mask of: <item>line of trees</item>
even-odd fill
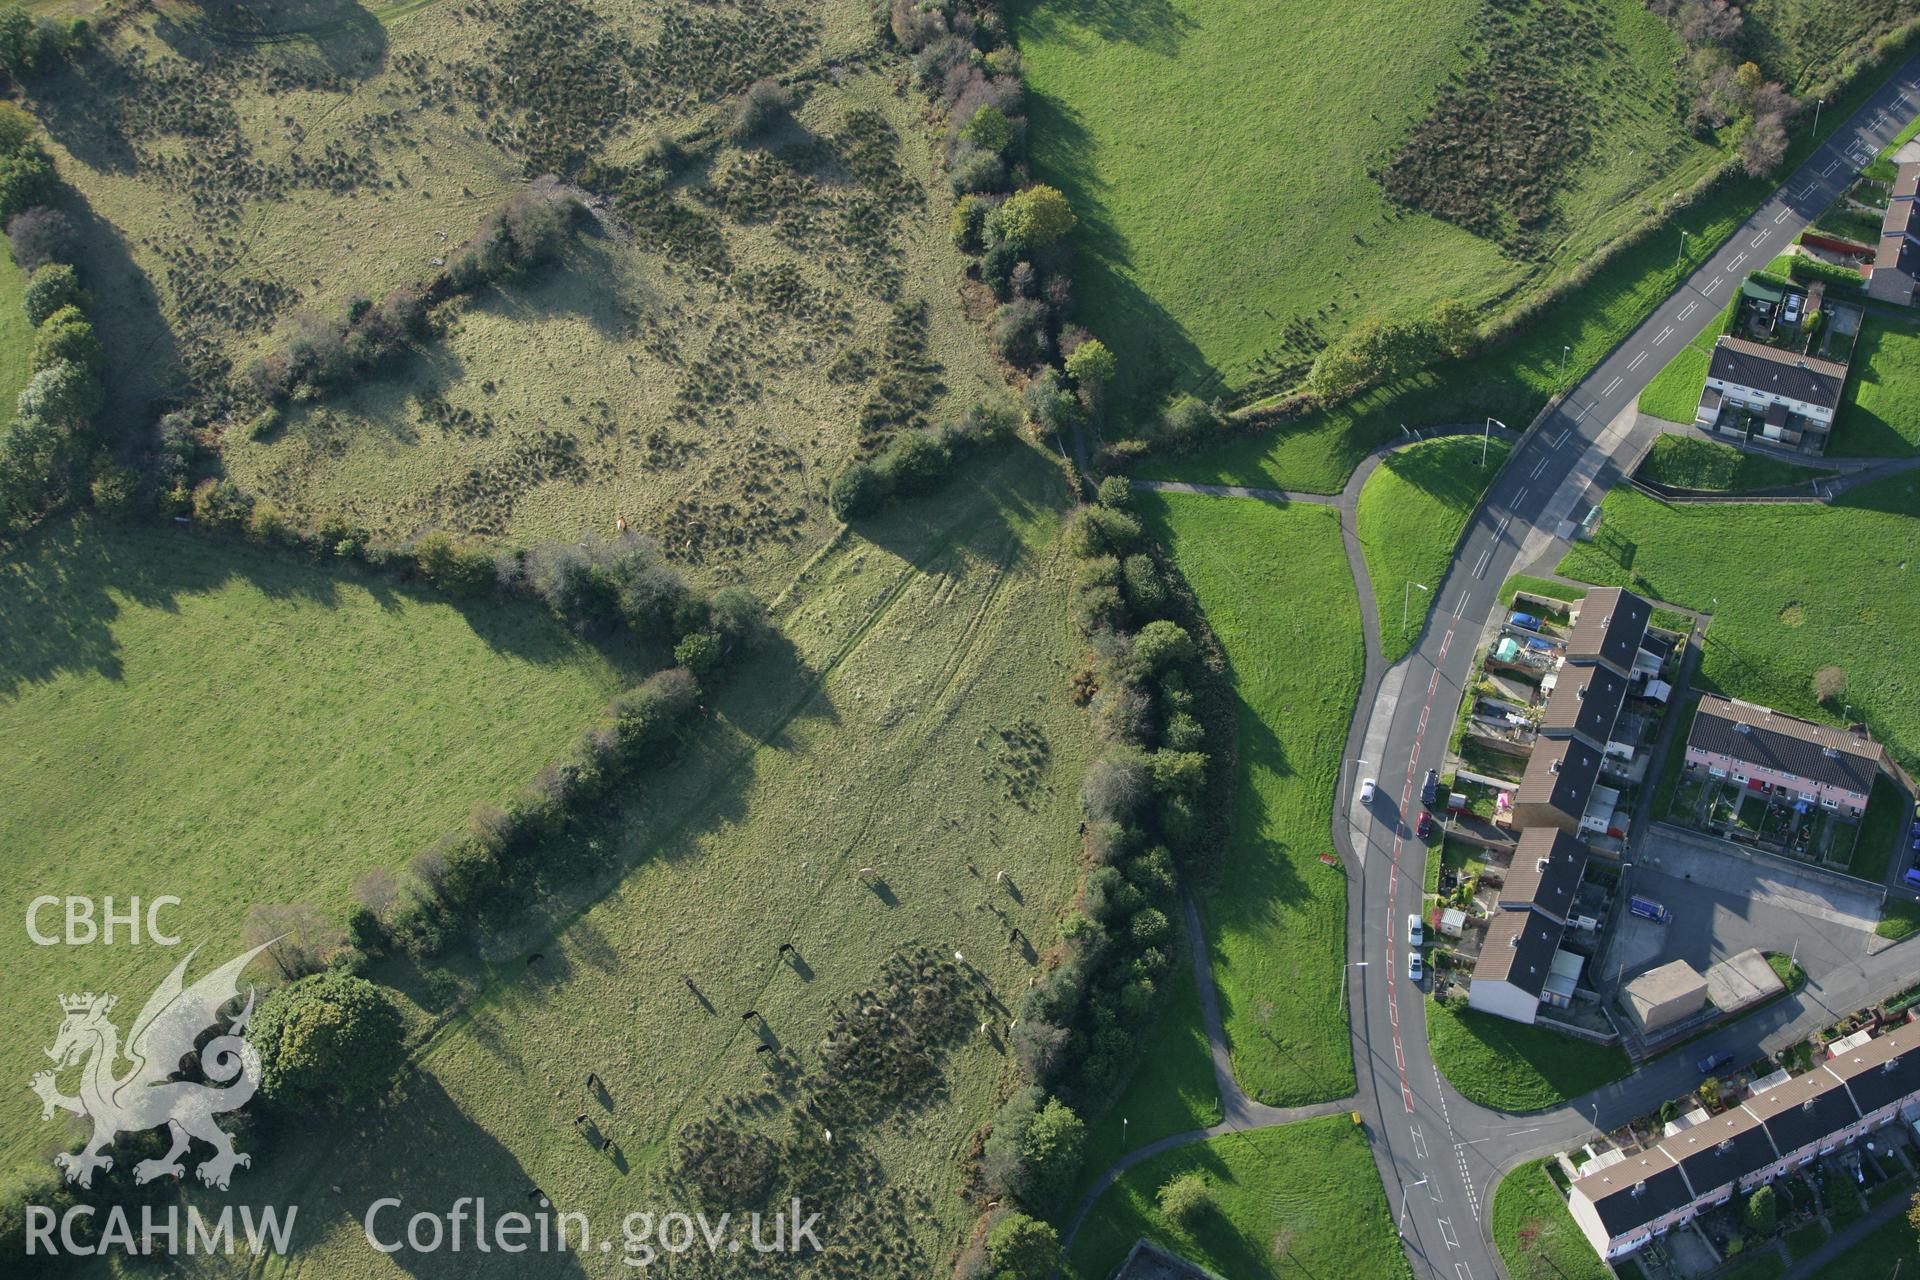
[[[1787,126],[1801,104],[1777,82],[1768,81],[1757,63],[1746,55],[1751,42],[1740,7],[1726,0],[1650,0],[1649,8],[1669,21],[1687,51],[1685,72],[1689,86],[1688,125],[1698,131],[1718,130],[1736,122],[1739,127],[1739,151],[1742,168],[1753,177],[1765,177],[1775,172],[1788,150]]]
[[[92,302],[73,263],[72,226],[50,203],[59,197],[59,184],[51,159],[37,140],[33,119],[12,104],[0,104],[0,219],[5,221],[17,265],[30,272],[22,299],[26,317],[35,330],[29,381],[18,397],[13,421],[0,436],[0,538],[20,534],[40,515],[86,484],[91,473],[108,469],[93,423],[103,399],[104,352],[86,313]]]

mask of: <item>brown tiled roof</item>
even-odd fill
[[[1514,799],[1515,806],[1530,804],[1548,805],[1578,820],[1584,813],[1598,777],[1602,752],[1575,739],[1564,739],[1543,739],[1536,742]]]
[[[1899,270],[1911,277],[1916,274],[1916,265],[1920,261],[1920,199],[1915,198],[1920,189],[1920,164],[1903,164],[1897,172],[1888,206],[1885,212],[1874,264],[1875,269],[1890,268]]]
[[[1627,690],[1627,680],[1606,667],[1566,664],[1558,673],[1555,686],[1547,701],[1540,723],[1541,729],[1548,732],[1574,732],[1603,745],[1616,720]]]
[[[1784,1155],[1827,1138],[1859,1119],[1859,1114],[1841,1081],[1824,1070],[1817,1069],[1796,1077],[1748,1099],[1743,1105],[1765,1124],[1777,1150]]]
[[[1677,1164],[1663,1149],[1656,1147],[1636,1158],[1632,1157],[1583,1176],[1571,1185],[1589,1200],[1610,1236],[1621,1237],[1655,1219],[1689,1204],[1695,1196]]]
[[[1658,1145],[1679,1163],[1696,1194],[1701,1195],[1756,1172],[1780,1158],[1759,1119],[1743,1107],[1735,1107],[1666,1139]]]
[[[1552,827],[1530,827],[1522,831],[1504,884],[1498,896],[1499,906],[1511,909],[1540,908],[1563,920],[1567,918],[1589,856],[1587,844]]]
[[[1496,912],[1489,924],[1472,975],[1474,981],[1505,981],[1537,997],[1549,976],[1552,961],[1564,932],[1564,927],[1533,911]]]
[[[1789,716],[1758,705],[1706,694],[1701,700],[1688,739],[1688,746],[1863,794],[1870,792],[1884,749],[1870,740],[1835,728]]]
[[[1590,590],[1581,604],[1569,637],[1567,655],[1569,661],[1578,664],[1604,660],[1622,671],[1629,671],[1652,611],[1647,602],[1633,593],[1616,586]]]
[[[1733,385],[1761,391],[1829,409],[1837,406],[1846,377],[1846,364],[1796,353],[1735,337],[1721,336],[1716,343],[1708,376]]]
[[[1920,1025],[1907,1023],[1825,1063],[1825,1069],[1845,1082],[1863,1115],[1920,1090]]]

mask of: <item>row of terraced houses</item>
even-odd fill
[[[1875,1039],[1836,1042],[1825,1061],[1802,1075],[1759,1082],[1750,1097],[1720,1113],[1673,1132],[1649,1150],[1604,1164],[1590,1163],[1569,1188],[1569,1212],[1598,1254],[1609,1260],[1619,1258],[1734,1196],[1792,1172],[1890,1123],[1920,1119],[1920,1026],[1908,1023]]]

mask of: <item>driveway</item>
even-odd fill
[[[1770,859],[1748,857],[1724,843],[1655,826],[1640,838],[1633,853],[1630,892],[1659,901],[1673,913],[1672,923],[1663,926],[1629,915],[1622,915],[1607,964],[1609,982],[1679,958],[1700,970],[1749,948],[1793,953],[1805,971],[1817,977],[1865,959],[1878,917],[1880,894],[1863,886],[1857,889],[1811,871],[1803,872]]]

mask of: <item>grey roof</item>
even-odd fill
[[[1914,195],[1920,188],[1920,165],[1905,163],[1899,167],[1885,214],[1874,263],[1875,269],[1894,268],[1911,277],[1916,275],[1916,264],[1920,261],[1920,202]]]
[[[1608,587],[1590,590],[1581,604],[1569,637],[1567,655],[1569,661],[1576,664],[1604,661],[1623,672],[1629,671],[1650,617],[1651,607],[1645,600],[1622,588]]]
[[[1830,409],[1837,406],[1845,380],[1846,364],[1789,352],[1739,338],[1723,336],[1717,340],[1710,367],[1709,377],[1723,382]]]
[[[1768,708],[1715,695],[1703,695],[1688,738],[1689,747],[1863,794],[1870,792],[1883,752],[1878,744],[1848,732],[1779,713]]]
[[[1562,668],[1543,712],[1540,724],[1542,730],[1550,734],[1573,732],[1603,747],[1617,718],[1627,691],[1627,680],[1610,668],[1599,666],[1574,666],[1570,664]]]
[[[1507,876],[1497,899],[1500,907],[1515,909],[1535,908],[1544,910],[1563,920],[1567,918],[1589,856],[1587,844],[1553,827],[1531,827],[1523,830],[1515,849]]]
[[[1677,1164],[1663,1149],[1657,1147],[1637,1158],[1632,1157],[1578,1179],[1572,1186],[1581,1191],[1593,1205],[1604,1227],[1613,1238],[1625,1235],[1659,1217],[1690,1204],[1695,1196]]]
[[[1779,1157],[1763,1125],[1747,1109],[1736,1107],[1668,1138],[1660,1144],[1680,1165],[1696,1194],[1703,1195],[1757,1171],[1774,1162]]]
[[[1514,798],[1515,805],[1538,804],[1548,805],[1577,820],[1584,814],[1601,766],[1601,751],[1571,738],[1562,740],[1541,740],[1536,743]]]
[[[1775,1146],[1782,1156],[1830,1138],[1860,1117],[1842,1082],[1826,1071],[1817,1069],[1789,1080],[1749,1099],[1744,1105],[1764,1123]]]
[[[1908,1023],[1824,1064],[1827,1071],[1844,1080],[1862,1114],[1869,1113],[1920,1090],[1920,1025]]]
[[[1543,988],[1564,931],[1563,926],[1534,911],[1497,912],[1488,925],[1472,975],[1473,981],[1507,982],[1537,997]]]

